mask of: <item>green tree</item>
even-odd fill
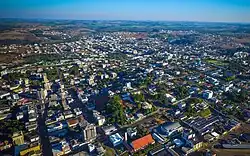
[[[80,74],[79,71],[79,67],[77,66],[73,66],[70,70],[69,74],[76,76],[78,76]]]
[[[122,125],[124,125],[126,121],[126,119],[125,115],[124,110],[121,104],[121,98],[117,95],[115,96],[108,101],[110,102],[108,102],[106,110],[107,110],[107,113],[112,114],[109,120],[112,123],[118,123]]]

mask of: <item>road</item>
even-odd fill
[[[48,103],[46,103],[45,106],[44,110],[39,112],[38,115],[39,115],[38,120],[38,129],[41,141],[42,150],[43,156],[51,156],[53,155],[51,146],[48,135],[46,126],[45,121],[47,114],[48,107]]]

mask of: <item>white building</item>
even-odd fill
[[[173,96],[169,94],[166,94],[166,97],[168,101],[172,103],[176,101],[176,98]]]
[[[203,98],[207,99],[211,99],[213,96],[213,92],[209,90],[205,90],[202,95],[203,95]]]

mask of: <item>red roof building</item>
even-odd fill
[[[131,145],[134,151],[135,152],[146,147],[147,146],[151,144],[154,144],[155,142],[153,139],[151,134],[149,134],[132,142]]]

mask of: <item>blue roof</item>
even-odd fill
[[[19,156],[20,152],[27,147],[29,146],[26,144],[22,144],[24,145],[15,146],[15,156]]]

